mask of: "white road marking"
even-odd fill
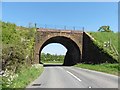
[[[60,67],[58,68],[62,69],[64,68]]]
[[[92,88],[90,85],[88,88]]]
[[[70,72],[68,70],[67,73],[68,73],[78,80],[79,81],[81,82],[83,80],[81,80],[76,76]]]

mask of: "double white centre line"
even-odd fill
[[[78,77],[71,73],[72,72],[67,71],[67,73],[68,73],[76,79],[81,82],[82,80],[78,78]]]

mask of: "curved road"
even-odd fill
[[[113,75],[108,74],[95,71],[84,69],[74,67],[58,66],[46,66],[45,68],[44,66],[44,71],[41,76],[40,76],[34,81],[29,85],[28,84],[27,88],[118,88],[118,77]]]

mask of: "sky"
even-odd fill
[[[16,24],[20,26],[28,26],[30,22],[31,23],[37,23],[37,25],[38,27],[42,25],[42,26],[46,24],[49,27],[54,27],[55,25],[59,27],[67,26],[71,28],[73,26],[77,27],[77,29],[81,30],[83,26],[85,29],[85,31],[96,31],[98,30],[100,26],[107,25],[109,25],[113,31],[117,32],[118,30],[118,3],[116,2],[70,2],[72,3],[68,2],[3,2],[2,5],[2,21],[15,23]],[[65,54],[67,50],[66,51],[65,47],[59,44],[50,44],[48,45],[41,51],[46,53],[48,52],[52,54]]]

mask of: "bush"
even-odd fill
[[[3,43],[2,52],[2,68],[5,72],[4,75],[8,74],[7,75],[6,80],[4,77],[3,80],[4,82],[3,87],[5,84],[5,88],[8,83],[9,83],[10,86],[11,76],[12,76],[16,75],[21,72],[22,69],[20,69],[26,65],[26,64],[28,65],[29,63],[30,65],[33,60],[34,43],[35,39],[34,41],[35,34],[35,30],[36,29],[32,28],[19,27],[14,24],[7,22],[8,23],[2,22],[2,45]],[[13,77],[12,79],[14,79]]]

